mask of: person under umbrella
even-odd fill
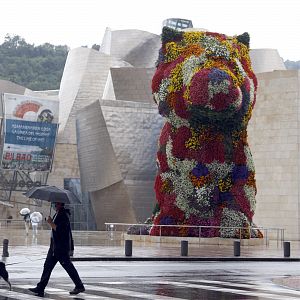
[[[30,223],[30,209],[25,207],[20,210],[20,215],[22,215],[24,220],[25,228],[26,235],[28,235],[29,231]]]
[[[78,273],[70,259],[70,255],[74,248],[73,243],[72,235],[69,218],[70,212],[64,206],[63,200],[57,199],[54,203],[56,212],[52,219],[50,215],[47,220],[47,221],[51,228],[51,238],[50,247],[45,261],[43,270],[40,281],[35,288],[29,288],[29,291],[34,292],[37,296],[44,297],[44,291],[47,285],[51,275],[51,273],[58,261],[66,271],[74,283],[75,287],[70,293],[72,296],[85,291],[85,288],[80,278]]]
[[[30,214],[30,217],[32,229],[33,236],[37,236],[37,233],[38,225],[42,220],[42,214],[39,212],[34,212]]]

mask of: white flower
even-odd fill
[[[157,93],[154,93],[154,97],[158,105],[161,101],[165,101],[168,94],[168,88],[170,84],[170,80],[168,79],[163,79],[160,84],[159,89]]]
[[[188,121],[187,120],[180,117],[173,111],[170,111],[169,115],[166,118],[172,125],[174,127],[177,129],[183,126],[188,127],[190,127],[190,125]]]
[[[223,227],[244,227],[244,225],[248,223],[247,219],[244,214],[238,211],[227,209],[229,208],[224,208],[222,212],[222,216],[220,226]],[[230,238],[235,237],[239,229],[237,228],[221,228],[220,231],[220,237],[226,238]]]
[[[240,61],[236,58],[235,57],[235,62],[237,65],[239,73],[241,74],[244,79],[247,75],[243,68],[243,67]]]
[[[196,188],[197,201],[199,204],[199,205],[204,207],[206,206],[210,206],[211,202],[210,201],[213,195],[213,190],[214,186],[210,185],[205,185],[205,186],[198,188]]]
[[[232,107],[237,109],[241,107],[243,97],[240,87],[236,87],[238,91],[239,94],[236,100],[234,100],[236,101],[232,103],[231,106]]]
[[[234,163],[220,163],[216,161],[211,162],[213,163],[207,164],[206,165],[206,166],[211,174],[212,174],[212,178],[214,179],[214,184],[217,184],[220,179],[224,179],[225,178],[232,172],[234,165]]]
[[[228,88],[230,84],[230,81],[228,80],[222,80],[222,81],[218,83],[219,82],[209,82],[208,87],[209,99],[211,99],[215,96],[214,95],[221,93],[228,94],[229,90]]]
[[[253,105],[255,94],[255,89],[253,80],[250,78],[249,77],[250,85],[250,105]]]
[[[250,149],[250,147],[246,145],[245,144],[244,151],[246,158],[246,162],[248,170],[252,171],[250,172],[255,172],[254,162],[253,161],[252,155]]]
[[[248,200],[249,200],[251,212],[252,211],[254,212],[256,207],[255,190],[255,188],[251,186],[245,185],[244,188],[245,194]]]
[[[215,37],[209,36],[203,36],[201,39],[201,45],[205,48],[206,52],[207,52],[216,57],[221,57],[226,59],[227,60],[231,59],[230,58],[230,52],[225,45],[222,45]]]
[[[198,57],[197,57],[193,55],[191,56],[183,62],[182,69],[183,79],[183,83],[186,87],[187,86],[189,85],[192,78],[201,65],[205,63],[206,59],[206,58],[205,54],[202,54]]]
[[[191,213],[197,213],[190,206],[188,199],[192,196],[194,191],[194,187],[190,179],[189,175],[192,170],[196,167],[198,161],[192,160],[180,160],[172,155],[172,142],[170,138],[166,145],[166,153],[168,164],[170,168],[170,171],[165,172],[160,175],[163,180],[170,180],[172,183],[174,188],[174,192],[176,195],[176,204],[181,210],[185,212],[187,219]]]

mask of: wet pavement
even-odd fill
[[[241,247],[241,257],[234,257],[233,246],[204,245],[194,244],[189,246],[187,257],[181,256],[180,243],[174,244],[152,244],[133,241],[132,257],[125,257],[124,242],[117,238],[113,238],[105,232],[74,232],[75,247],[74,262],[86,285],[87,292],[74,298],[68,295],[73,286],[61,266],[56,266],[46,291],[46,299],[198,299],[300,299],[300,252],[298,243],[291,243],[291,257],[294,261],[283,257],[283,247],[275,242],[270,242],[269,246],[262,245]],[[13,286],[12,292],[8,292],[3,281],[0,281],[0,299],[34,299],[26,289],[35,285],[41,273],[45,257],[48,249],[50,230],[40,230],[36,237],[30,233],[27,237],[23,230],[10,230],[0,229],[0,239],[9,238],[9,257],[5,259]],[[212,260],[226,258],[231,261],[214,261]]]
[[[240,256],[234,256],[234,240],[226,245],[210,245],[197,242],[197,238],[195,238],[196,243],[188,243],[188,256],[182,256],[180,240],[176,243],[153,243],[133,241],[132,252],[132,257],[125,257],[125,247],[124,242],[118,234],[111,235],[110,233],[98,231],[73,231],[75,246],[74,260],[103,260],[107,259],[116,260],[128,259],[155,260],[173,260],[233,260],[282,260],[286,261],[290,259],[295,261],[300,260],[300,242],[291,242],[290,257],[284,257],[283,245],[275,241],[270,241],[267,247],[265,243],[250,246],[240,246]],[[0,231],[0,240],[9,239],[9,251],[11,255],[8,259],[8,263],[12,263],[21,259],[25,259],[29,256],[38,256],[47,251],[50,237],[50,230],[39,230],[36,237],[30,232],[28,237],[22,229],[1,229]]]
[[[74,263],[86,287],[86,292],[76,296],[69,296],[68,292],[73,288],[73,284],[60,265],[56,266],[46,289],[45,299],[54,299],[58,300],[67,299],[175,299],[220,299],[224,300],[233,299],[245,300],[252,299],[275,299],[279,300],[300,299],[300,291],[282,286],[275,282],[283,278],[298,276],[296,270],[300,268],[300,263],[294,262],[194,262],[131,262],[127,261],[123,262],[116,261],[106,262],[78,262]],[[26,263],[8,266],[11,277],[12,287],[12,292],[8,292],[5,286],[0,286],[0,299],[35,299],[27,289],[35,286],[41,273],[43,261],[37,261],[33,264]]]

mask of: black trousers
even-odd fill
[[[53,252],[51,248],[50,248],[47,255],[44,265],[43,272],[40,281],[37,285],[38,289],[43,290],[44,290],[47,285],[51,275],[52,271],[57,263],[58,261],[66,271],[74,283],[76,287],[80,287],[83,286],[83,285],[78,273],[70,259],[70,257],[68,254],[58,255],[53,255]]]

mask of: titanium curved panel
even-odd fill
[[[81,48],[76,48],[69,51],[65,65],[60,85],[59,95],[60,103],[59,116],[60,124],[59,131],[63,131],[64,127],[65,127],[70,113],[81,83],[83,77],[86,69],[86,67],[91,49],[80,47]]]
[[[60,123],[58,142],[76,144],[76,128],[75,124],[77,111],[86,106],[102,98],[110,68],[113,66],[119,67],[130,66],[130,64],[92,49],[82,48],[77,48],[69,52],[67,63],[65,67],[61,85],[61,89],[59,94],[60,104]]]
[[[92,104],[82,109],[81,110],[76,123],[77,128],[78,150],[78,156],[81,178],[81,184],[84,191],[95,191],[103,189],[113,184],[122,180],[122,178],[118,163],[116,158],[106,126],[99,102],[97,101]]]
[[[115,157],[121,172],[124,186],[120,185],[119,183],[109,187],[101,188],[107,185],[106,177],[111,178],[111,182],[116,178],[112,176],[112,169],[109,165],[113,163],[112,154],[101,150],[107,142],[107,139],[102,139],[100,135],[97,137],[93,134],[100,131],[99,126],[104,126],[103,123],[96,120],[98,118],[103,118],[99,114],[99,110],[96,105],[92,105],[80,111],[78,115],[78,153],[80,168],[84,170],[81,174],[83,189],[93,191],[94,207],[97,208],[97,201],[112,201],[112,197],[120,206],[124,201],[128,202],[126,214],[130,214],[131,206],[136,220],[142,222],[150,216],[154,206],[155,198],[153,186],[156,173],[156,162],[157,140],[163,123],[163,119],[157,112],[157,107],[153,104],[126,101],[110,100],[101,100],[100,103],[105,122],[109,135]],[[93,154],[87,155],[87,149],[90,149],[89,143],[93,144]],[[112,210],[107,213],[107,218],[110,218],[118,212]],[[105,199],[104,194],[107,195],[105,191],[109,190],[114,193]],[[93,138],[86,139],[89,130]],[[91,116],[96,119],[87,121],[87,118],[91,119]],[[82,124],[86,124],[84,131]],[[94,214],[98,214],[97,209]],[[87,126],[88,122],[92,124]],[[91,109],[93,112],[88,113]],[[97,191],[94,190],[99,187]]]
[[[135,67],[154,67],[156,61],[158,57],[158,52],[161,46],[160,36],[155,34],[140,30],[133,29],[131,30],[118,30],[110,32],[110,39],[105,39],[105,53],[109,53],[113,56],[123,60],[129,63]]]
[[[252,49],[249,54],[251,59],[252,67],[255,73],[271,72],[275,70],[286,70],[283,59],[281,58],[277,49]]]
[[[96,221],[98,230],[105,230],[105,222],[114,222],[127,223],[131,224],[137,222],[130,198],[127,191],[127,188],[123,181],[121,181],[106,188],[90,193],[90,197]]]
[[[163,118],[157,113],[157,105],[138,102],[103,100],[100,101],[103,113],[111,140],[121,171],[137,221],[142,222],[151,215],[155,203],[154,186],[154,181],[156,173],[156,162],[157,140],[163,124]]]
[[[128,68],[111,68],[110,72],[111,76],[112,84],[114,90],[115,100],[123,100],[141,102],[149,103],[153,104],[153,96],[151,90],[151,86],[152,78],[154,74],[155,70],[154,68]],[[113,98],[107,98],[106,99],[112,100]]]

